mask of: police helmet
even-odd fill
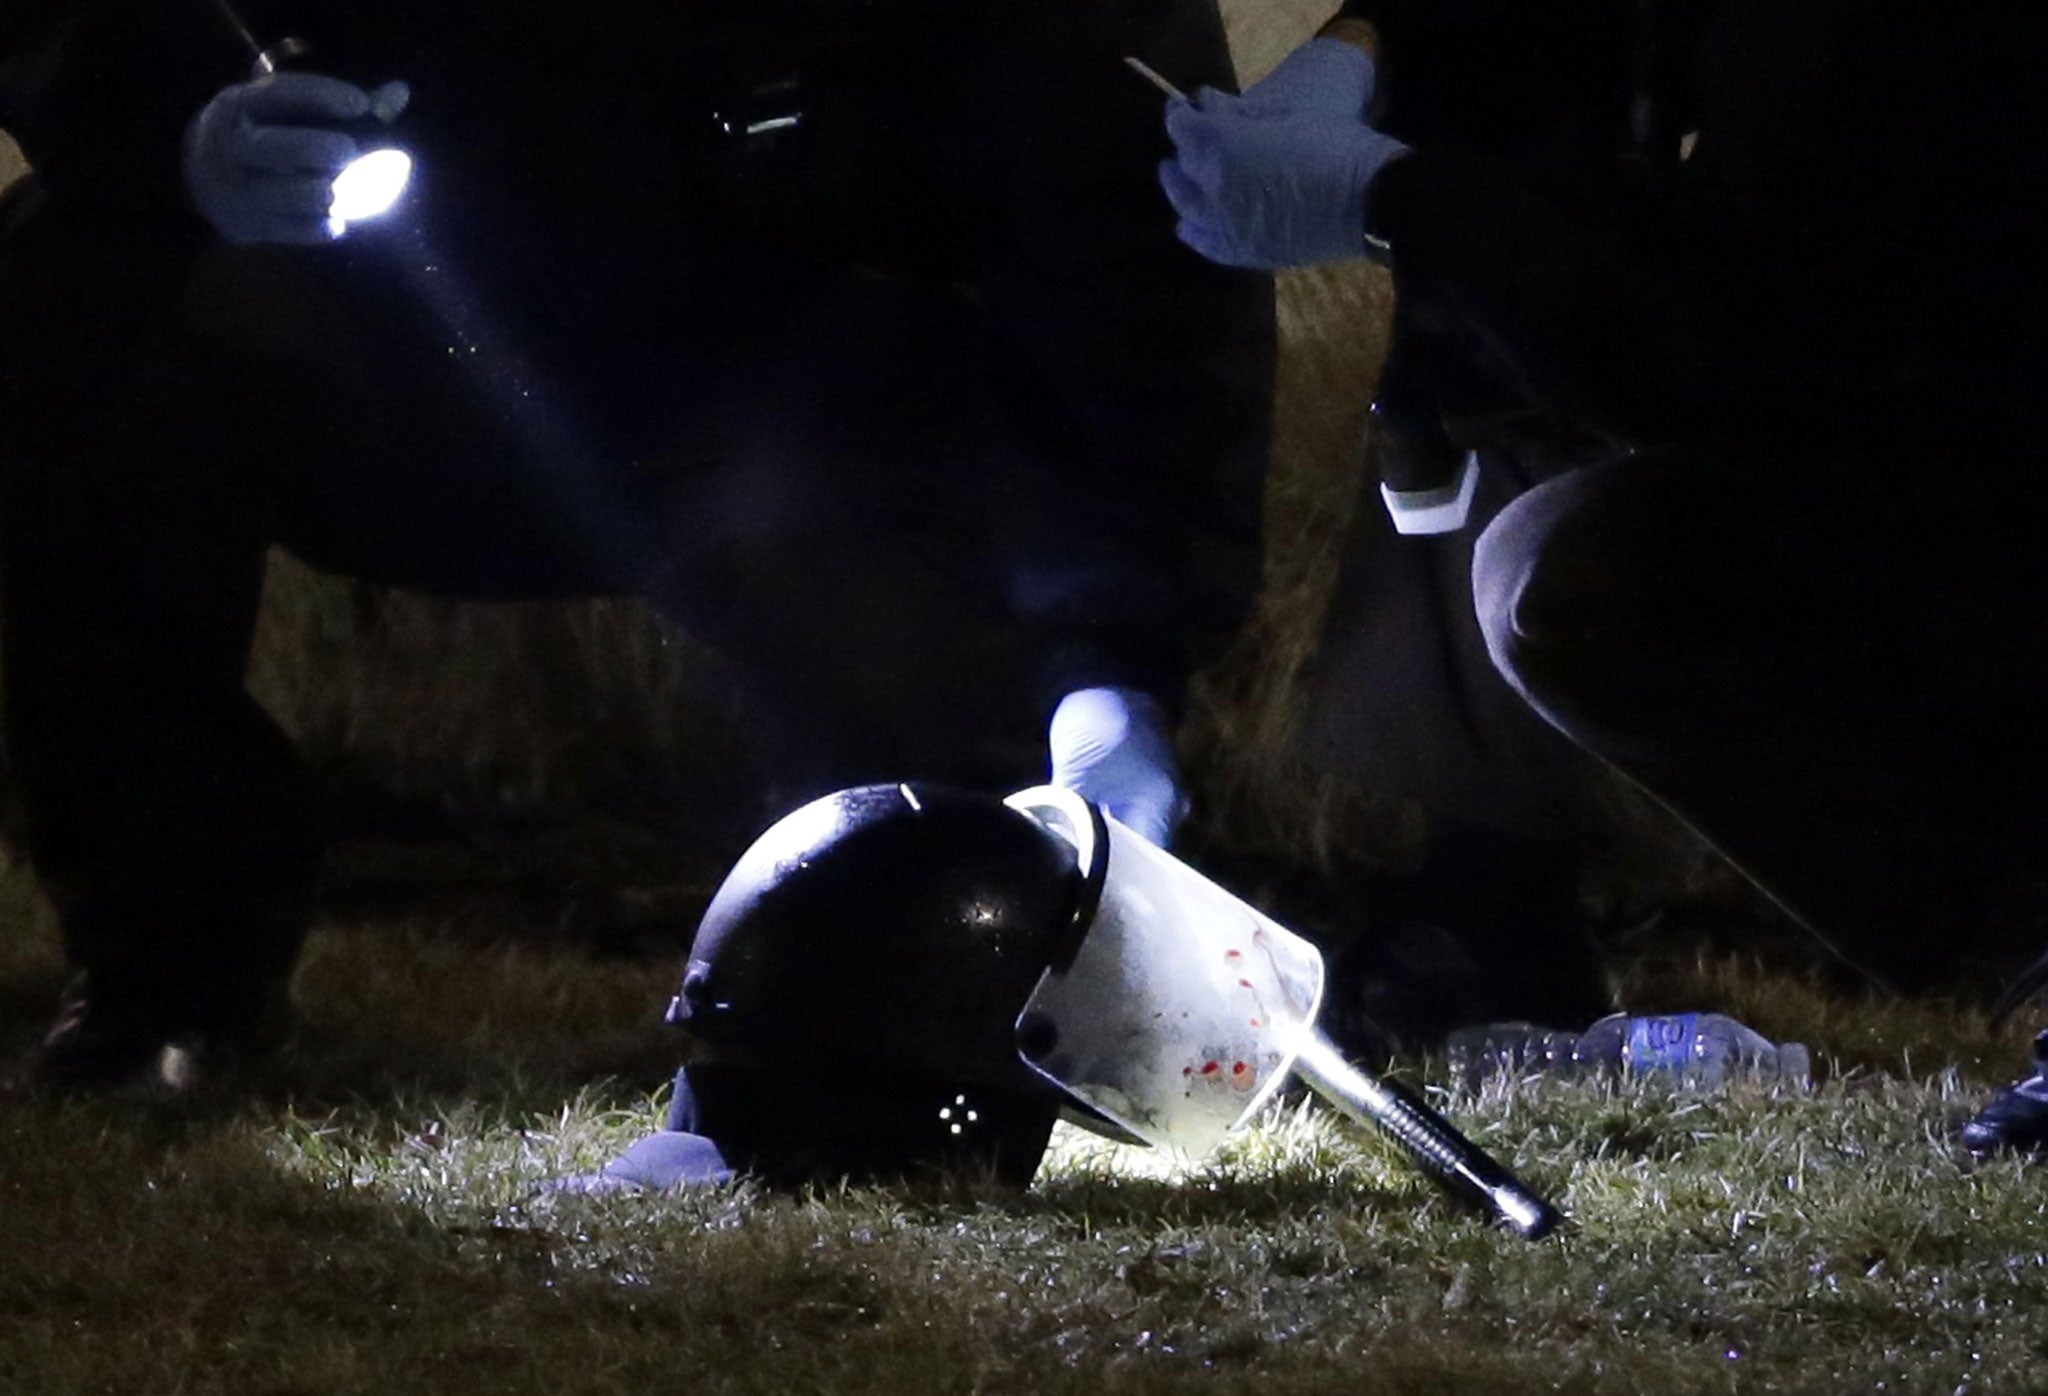
[[[1045,971],[1071,963],[1100,897],[1104,863],[997,797],[936,785],[887,783],[839,791],[803,805],[765,831],[733,866],[702,917],[668,1019],[689,1031],[692,1051],[678,1078],[669,1127],[709,1138],[733,1167],[774,1184],[891,1178],[965,1169],[1020,1187],[1030,1181],[1067,1096],[1022,1060],[1015,1041],[1017,1018]],[[1101,813],[1075,796],[1072,818],[1101,831]]]

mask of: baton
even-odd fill
[[[1451,1123],[1403,1086],[1369,1075],[1347,1061],[1322,1032],[1313,1030],[1293,1066],[1303,1082],[1351,1118],[1380,1129],[1453,1196],[1476,1206],[1524,1239],[1538,1240],[1552,1232],[1564,1218],[1557,1208],[1455,1128]]]

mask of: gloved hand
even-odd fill
[[[1313,40],[1243,98],[1204,88],[1188,103],[1169,103],[1166,126],[1178,153],[1159,167],[1162,186],[1180,218],[1178,233],[1183,242],[1210,259],[1231,266],[1272,269],[1365,256],[1366,191],[1382,167],[1408,147],[1366,125],[1361,114],[1372,88],[1370,59],[1356,47],[1333,40]]]
[[[1179,784],[1176,755],[1165,708],[1147,694],[1128,688],[1099,687],[1074,691],[1062,698],[1050,721],[1048,738],[1052,784],[1071,789],[1155,844],[1166,848],[1189,803]]]
[[[185,136],[184,171],[187,188],[200,212],[224,238],[236,243],[323,244],[339,234],[328,222],[334,177],[360,153],[357,139],[341,127],[389,109],[395,84],[371,93],[351,83],[313,72],[285,71],[223,89],[192,119]]]
[[[1334,38],[1318,37],[1298,46],[1276,68],[1245,91],[1237,104],[1247,114],[1278,117],[1293,112],[1311,111],[1363,120],[1376,92],[1376,66],[1370,54],[1358,45]]]
[[[642,1138],[594,1173],[553,1178],[540,1185],[543,1192],[604,1196],[640,1191],[662,1192],[695,1185],[718,1185],[730,1182],[736,1175],[713,1140],[695,1133],[662,1130]]]

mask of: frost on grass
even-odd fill
[[[736,1391],[1167,1391],[1198,1384],[1263,1390],[1428,1391],[2029,1390],[2047,1386],[2048,1192],[2023,1164],[1966,1165],[1948,1132],[1984,1093],[1983,1072],[1934,1064],[2021,1049],[1972,1016],[1874,1003],[1822,1003],[1811,988],[1713,971],[1689,992],[1814,1047],[1822,1079],[1805,1094],[1748,1084],[1700,1096],[1634,1083],[1497,1080],[1432,1096],[1457,1126],[1567,1208],[1567,1233],[1531,1246],[1456,1208],[1387,1142],[1299,1095],[1276,1101],[1210,1160],[1179,1160],[1063,1127],[1033,1189],[1006,1195],[970,1178],[782,1196],[742,1184],[660,1196],[574,1197],[545,1192],[545,1179],[597,1167],[660,1120],[671,1039],[640,1037],[660,975],[577,960],[449,948],[428,938],[329,932],[300,991],[327,1032],[251,1099],[188,1115],[134,1106],[0,1103],[0,1388],[30,1391],[646,1391],[676,1384]],[[578,1044],[609,1037],[634,1045],[610,1075]]]
[[[955,1363],[995,1386],[1096,1377],[1135,1389],[1230,1369],[1316,1384],[1370,1354],[1379,1365],[1357,1390],[1457,1389],[1722,1390],[1736,1384],[1950,1390],[2040,1376],[2032,1309],[2048,1295],[2048,1260],[2035,1237],[2044,1201],[2021,1166],[1967,1167],[1945,1143],[1944,1125],[1970,1097],[1953,1071],[1918,1079],[1854,1072],[1802,1093],[1751,1086],[1692,1096],[1647,1083],[1497,1082],[1438,1100],[1467,1131],[1565,1204],[1574,1222],[1560,1241],[1534,1247],[1492,1230],[1440,1197],[1397,1149],[1303,1096],[1276,1102],[1213,1158],[1191,1161],[1061,1127],[1034,1189],[1009,1197],[964,1181],[903,1189],[835,1189],[787,1199],[736,1186],[657,1198],[536,1198],[536,1180],[600,1161],[646,1128],[651,1112],[578,1097],[552,1118],[513,1120],[470,1109],[350,1131],[330,1122],[288,1121],[271,1144],[286,1171],[376,1196],[455,1240],[477,1263],[521,1267],[555,1285],[598,1284],[681,1300],[703,1321],[784,1354],[859,1332],[877,1351]]]

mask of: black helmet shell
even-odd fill
[[[802,806],[773,825],[742,855],[713,897],[696,934],[673,1017],[706,1045],[738,1055],[814,1061],[817,1069],[900,1073],[903,1078],[1039,1090],[1050,1088],[1020,1060],[1014,1041],[1014,1022],[1046,967],[1069,962],[1082,934],[1087,888],[1072,845],[999,798],[941,786],[892,784],[845,789]]]

